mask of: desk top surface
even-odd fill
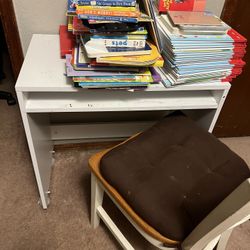
[[[65,76],[65,59],[60,59],[60,48],[59,35],[45,35],[35,34],[33,36],[20,73],[16,85],[16,91],[39,92],[73,92],[86,91],[86,90],[74,88],[71,79]],[[167,91],[190,90],[229,89],[231,84],[227,83],[213,82],[214,83],[200,84],[196,84],[184,85],[172,88],[166,89],[162,84],[158,84],[154,86],[147,89],[147,91]]]

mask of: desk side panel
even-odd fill
[[[46,209],[48,205],[49,201],[48,193],[50,181],[52,164],[52,155],[53,145],[51,140],[51,136],[49,122],[49,114],[27,114],[25,110],[25,105],[27,97],[25,93],[17,92],[18,99],[24,126],[30,152],[34,170],[39,191],[42,205],[43,208]]]

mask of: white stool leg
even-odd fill
[[[233,230],[233,228],[231,229],[229,229],[222,234],[220,238],[219,242],[217,246],[217,250],[225,250],[229,239]]]
[[[100,186],[97,179],[93,173],[91,173],[91,224],[94,229],[98,227],[100,222],[100,218],[98,214],[97,213],[97,208],[100,206],[102,206],[104,191]]]

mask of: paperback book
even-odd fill
[[[136,6],[136,1],[134,0],[93,0],[78,0],[78,5],[85,6],[116,6],[131,7]]]

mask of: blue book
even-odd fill
[[[83,88],[100,88],[117,87],[125,87],[142,86],[147,86],[150,84],[147,82],[105,82],[101,83],[89,82],[81,82],[77,83],[77,85]]]
[[[68,0],[67,7],[67,13],[70,14],[75,14],[76,12],[76,6],[75,5],[77,4],[77,0]]]
[[[79,0],[78,3],[79,5],[86,6],[116,6],[127,7],[131,7],[136,6],[136,1],[134,0],[94,0],[96,1],[90,0]]]
[[[90,39],[107,39],[122,40],[120,39],[125,40],[145,40],[147,39],[147,35],[122,35],[118,36],[106,35],[94,35],[90,37],[92,38]]]
[[[136,18],[128,17],[124,17],[108,16],[104,16],[88,15],[83,15],[82,14],[78,15],[78,18],[81,19],[93,20],[106,21],[108,21],[122,22],[133,23],[137,23],[138,21],[138,19]]]

